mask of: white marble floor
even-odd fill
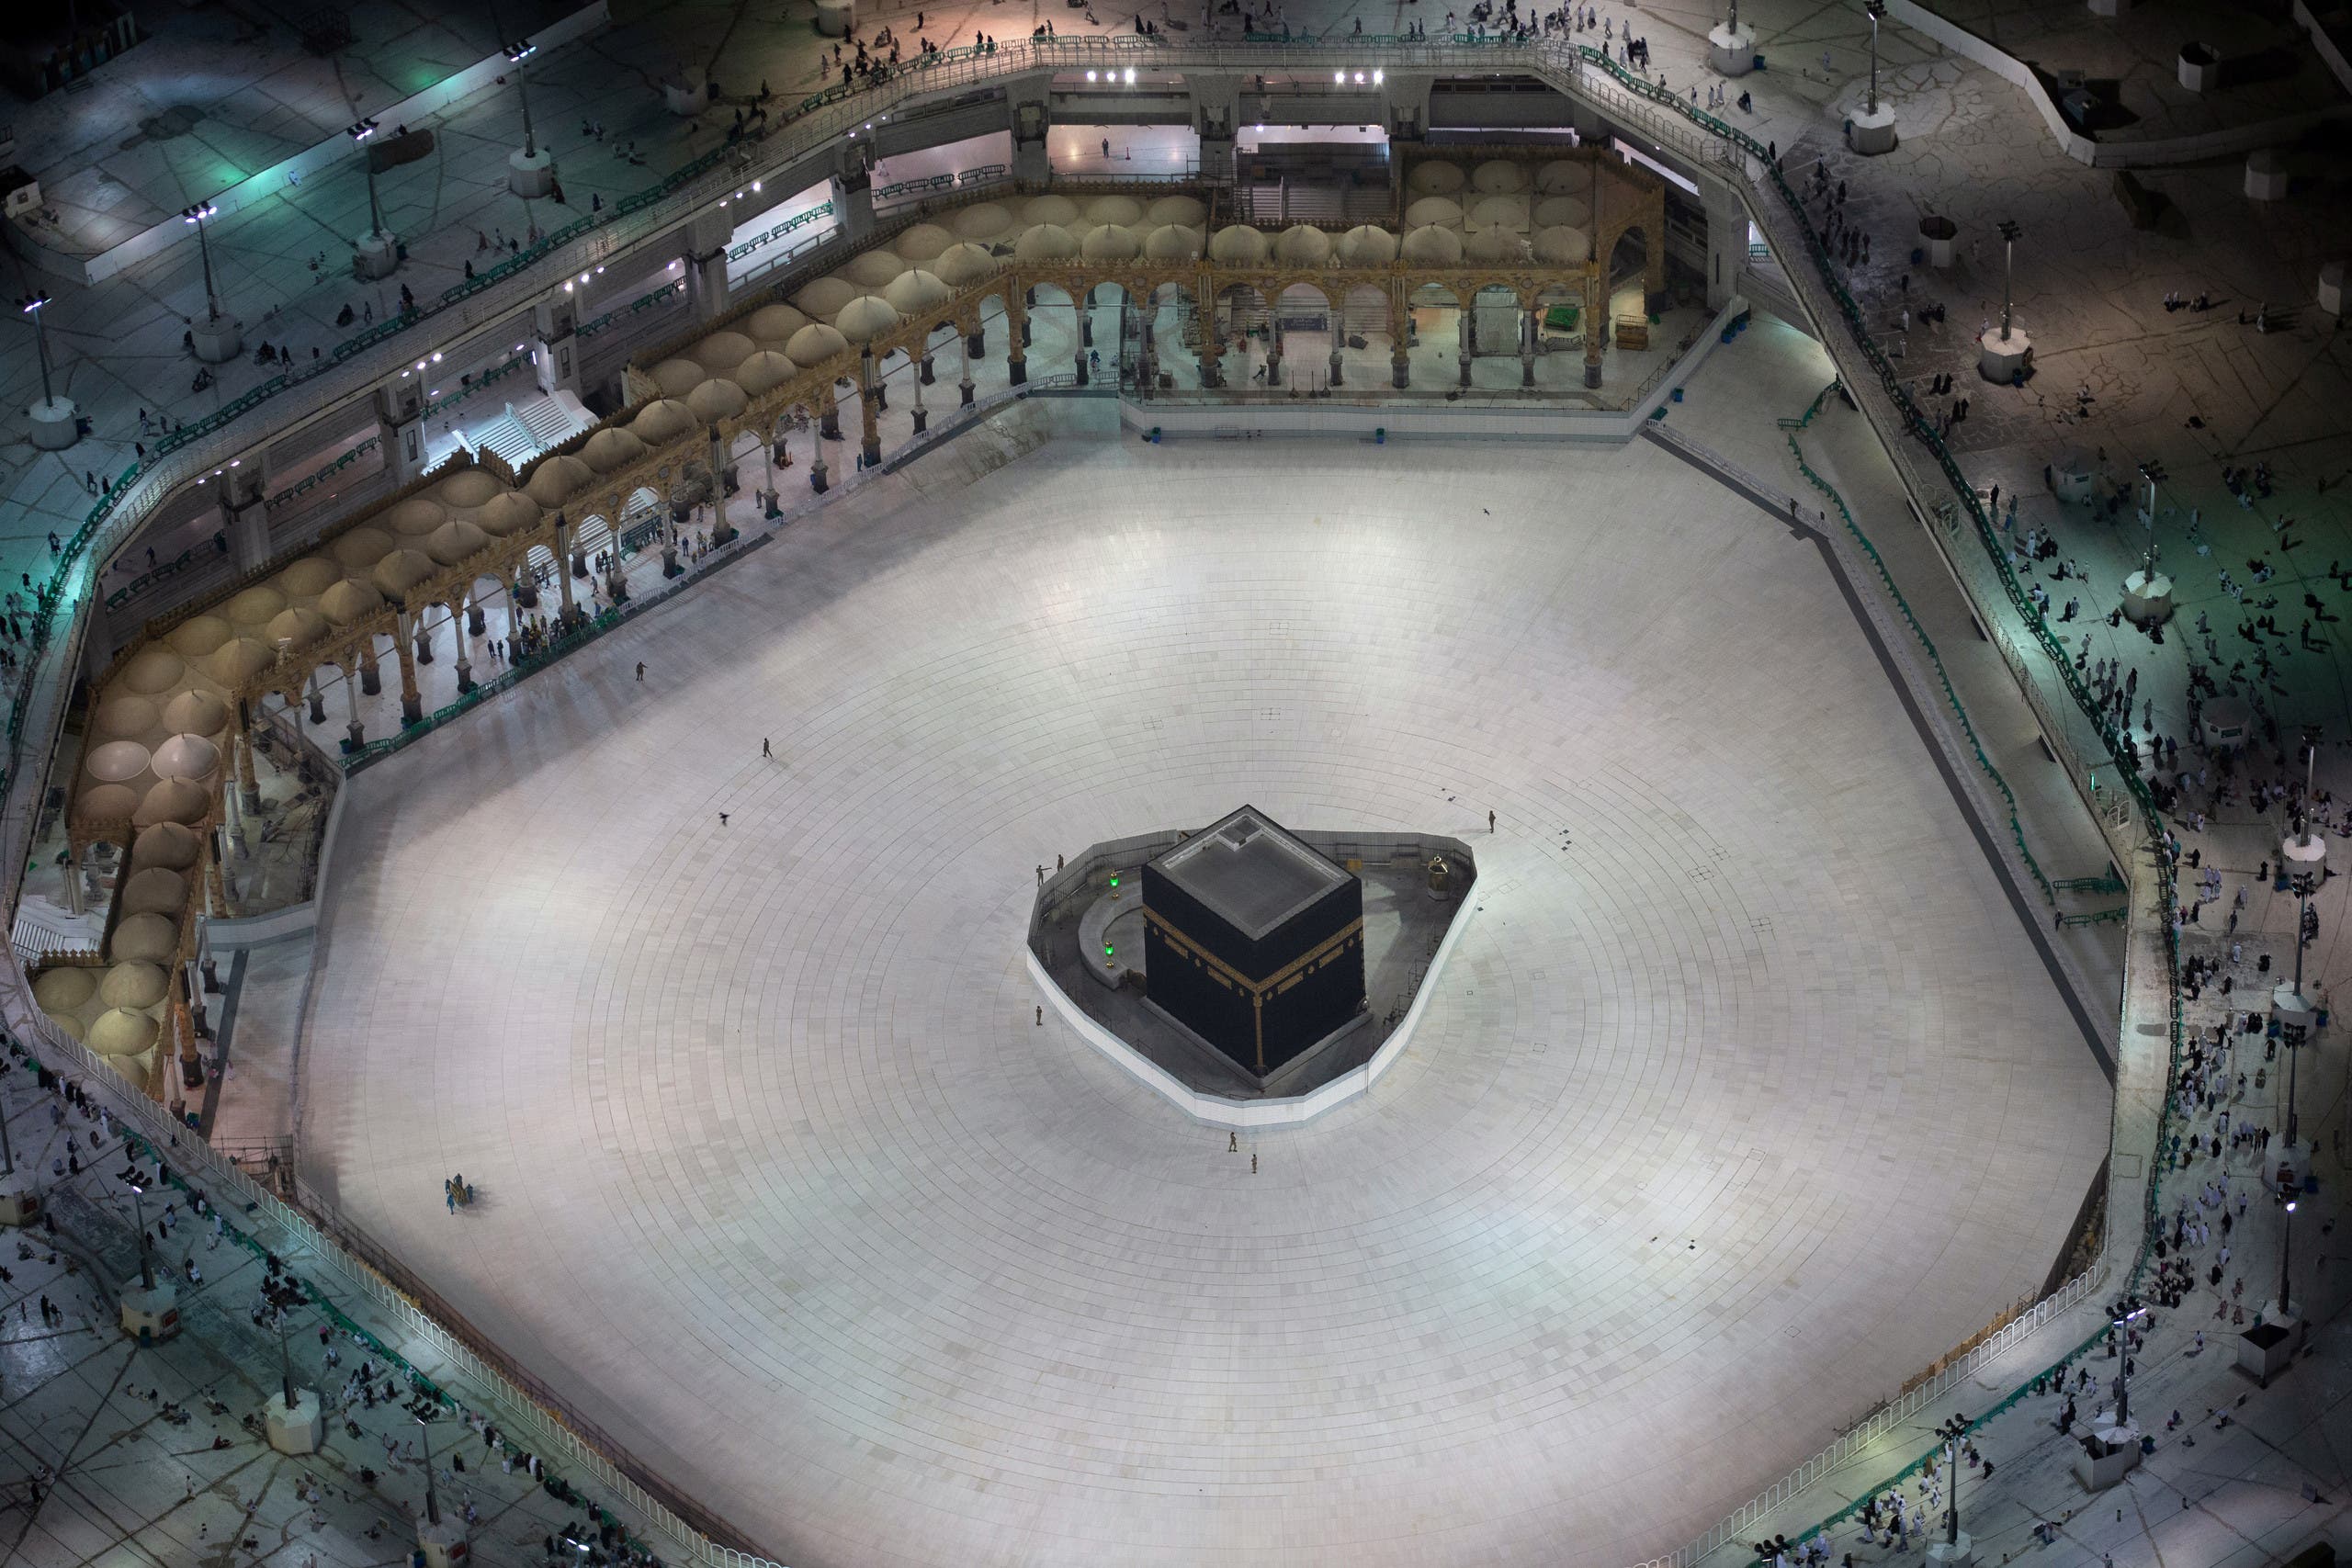
[[[2105,1147],[2105,1083],[1813,547],[1658,449],[1142,444],[1096,434],[1058,440],[989,473],[970,438],[819,513],[690,595],[351,783],[304,1046],[305,1176],[640,1457],[795,1568],[902,1563],[1629,1563],[1685,1540],[2045,1275]],[[1245,799],[1295,825],[1482,830],[1482,909],[1408,1055],[1370,1098],[1234,1155],[1033,1010],[1021,950],[1035,863],[1098,839],[1212,817]],[[480,1188],[475,1213],[446,1214],[436,1182],[458,1170]],[[1091,406],[1032,402],[1003,418],[1090,423]]]

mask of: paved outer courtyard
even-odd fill
[[[795,1568],[910,1563],[1633,1563],[1685,1540],[2045,1278],[2107,1145],[2108,1094],[2097,1064],[1815,547],[1658,448],[1143,443],[1082,433],[986,470],[1048,423],[1099,425],[1098,407],[1033,403],[807,521],[694,592],[350,784],[304,1035],[301,1145],[310,1181],[646,1462]],[[1406,1056],[1368,1098],[1232,1152],[1035,1009],[1022,943],[1037,864],[1101,839],[1214,818],[1246,799],[1292,825],[1480,834],[1479,908]],[[473,1213],[445,1213],[438,1182],[458,1170],[480,1189]]]

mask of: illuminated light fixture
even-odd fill
[[[436,351],[431,355],[431,362],[437,363],[441,362],[443,355],[441,352]]]
[[[756,180],[752,183],[752,189],[754,193],[758,193],[763,189],[761,181]]]
[[[347,129],[347,134],[356,142],[363,142],[370,137],[379,129],[378,123],[371,118],[365,118],[355,123]]]
[[[1373,83],[1376,85],[1385,83],[1385,71],[1377,68],[1373,72]]]
[[[1334,78],[1335,85],[1344,85],[1346,79],[1344,71],[1335,72]]]
[[[1086,72],[1086,78],[1090,83],[1097,80],[1097,73],[1095,70],[1091,69]]]
[[[565,280],[563,287],[566,292],[573,292],[575,286],[571,280]]]
[[[518,63],[537,52],[537,46],[526,38],[508,43],[504,50],[505,56],[512,62]]]
[[[1124,78],[1125,85],[1134,85],[1136,78],[1136,73],[1134,67],[1129,67],[1125,70]]]

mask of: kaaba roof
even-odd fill
[[[1251,942],[1261,939],[1332,889],[1351,880],[1348,872],[1283,829],[1255,807],[1244,806],[1151,862],[1153,868]]]

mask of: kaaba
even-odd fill
[[[1255,807],[1245,806],[1145,864],[1141,878],[1146,945],[1147,1001],[1260,1081],[1354,1021],[1364,1009],[1366,993],[1362,884],[1356,876],[1289,833]]]

